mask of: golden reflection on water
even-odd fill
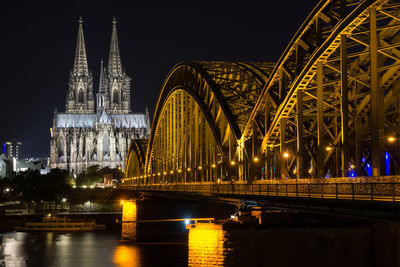
[[[140,252],[138,248],[137,247],[133,247],[122,245],[116,248],[114,252],[113,259],[113,264],[114,262],[117,266],[124,267],[137,267],[141,266],[140,257]]]
[[[226,240],[226,231],[223,230],[221,225],[212,224],[208,223],[198,223],[193,227],[189,228],[188,249],[188,266],[224,266],[224,257],[226,253],[226,249],[224,247],[224,243]]]

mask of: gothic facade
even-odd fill
[[[150,129],[149,113],[132,113],[130,103],[130,77],[126,75],[121,62],[117,33],[116,20],[113,20],[110,49],[107,68],[103,66],[103,61],[101,61],[101,67],[98,92],[95,98],[93,92],[93,77],[88,65],[82,23],[80,18],[73,70],[70,73],[68,91],[66,99],[66,109],[64,113],[55,112],[51,130],[50,153],[50,167],[65,169],[75,174],[79,174],[91,165],[98,165],[102,167],[119,168],[123,169],[130,140],[135,139],[147,140],[149,135]]]

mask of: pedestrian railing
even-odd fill
[[[252,196],[275,197],[285,197],[309,198],[332,199],[357,200],[380,201],[391,201],[393,202],[400,201],[400,183],[394,182],[373,182],[355,183],[351,182],[325,183],[253,183],[249,184],[242,182],[207,182],[203,183],[182,183],[154,184],[127,186],[123,186],[123,188],[144,191],[148,190],[155,191],[183,192],[192,193],[196,193],[208,196]]]

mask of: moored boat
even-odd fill
[[[77,232],[88,231],[101,230],[105,229],[105,225],[96,224],[95,220],[87,221],[82,221],[72,220],[68,218],[64,217],[48,216],[43,218],[41,222],[27,222],[24,226],[20,227],[16,227],[16,230],[21,231],[33,231],[66,232]]]

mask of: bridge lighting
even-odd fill
[[[288,152],[284,152],[283,155],[283,157],[287,159],[288,157],[289,159],[290,154]]]
[[[167,173],[168,172],[164,171],[163,174],[166,175]]]
[[[198,169],[201,170],[202,170],[202,166],[198,166]]]
[[[156,175],[160,176],[162,174],[160,172]]]
[[[173,174],[175,172],[172,170],[171,169],[170,174]]]
[[[230,164],[233,166],[237,163],[233,160],[231,160]]]
[[[143,178],[141,175],[140,178]]]
[[[355,165],[351,164],[350,167],[352,169],[356,168],[355,167]]]
[[[120,203],[120,205],[123,205],[124,204],[124,200],[121,200]]]
[[[190,166],[189,168],[188,166],[187,171],[189,171],[190,173],[191,169]]]
[[[178,173],[181,173],[181,169],[178,169]]]
[[[333,149],[333,147],[331,146],[327,146],[326,149],[326,151],[332,151]]]
[[[221,180],[222,179],[218,178],[217,181],[220,182]]]
[[[313,170],[313,168],[311,168],[307,171],[311,174]]]
[[[259,160],[259,159],[256,155],[253,159],[254,162],[258,162]]]
[[[391,143],[394,143],[392,142],[396,141],[396,138],[394,136],[390,136],[386,139]]]
[[[187,219],[184,221],[185,225],[186,225],[190,224],[190,220]]]
[[[216,164],[214,162],[212,165],[212,168],[216,168]]]
[[[155,175],[155,173],[153,173],[153,178]]]

